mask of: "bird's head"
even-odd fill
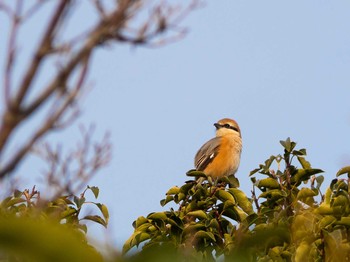
[[[217,137],[231,134],[235,134],[241,137],[241,132],[239,127],[236,121],[228,118],[225,118],[220,120],[216,123],[214,125],[216,128],[216,135]]]

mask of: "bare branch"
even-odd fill
[[[75,88],[68,93],[63,94],[66,96],[64,101],[60,108],[56,109],[55,111],[41,127],[36,132],[28,142],[20,149],[17,152],[8,163],[8,164],[2,167],[0,171],[0,178],[5,176],[14,169],[17,165],[39,139],[50,130],[56,128],[56,125],[69,106],[73,104],[82,86],[87,72],[87,68],[88,64],[86,59],[84,64],[78,81]]]
[[[60,1],[51,20],[48,25],[46,30],[35,54],[33,58],[32,62],[23,78],[22,84],[21,84],[15,100],[14,99],[15,108],[19,109],[23,100],[23,99],[27,92],[30,87],[32,81],[41,63],[43,58],[49,53],[52,48],[52,44],[54,39],[54,35],[60,23],[65,17],[67,7],[71,1],[69,0],[60,0]]]
[[[4,154],[6,146],[15,130],[19,129],[21,123],[32,119],[34,113],[48,106],[47,117],[43,119],[41,126],[34,128],[22,145],[16,145],[17,149],[6,156],[6,161],[0,163],[0,179],[13,171],[25,156],[40,139],[54,129],[62,128],[76,118],[78,107],[76,103],[83,89],[92,54],[98,47],[108,43],[120,43],[124,42],[133,45],[154,47],[178,40],[184,36],[187,31],[176,24],[196,7],[197,0],[193,0],[193,4],[181,9],[174,9],[171,5],[164,2],[156,5],[143,23],[140,20],[138,15],[144,11],[144,1],[126,0],[116,1],[115,7],[109,9],[104,6],[102,0],[91,0],[87,3],[92,4],[100,18],[96,24],[89,28],[84,28],[73,37],[67,40],[58,39],[64,28],[62,24],[69,20],[67,14],[71,7],[72,0],[59,0],[55,2],[52,14],[42,35],[38,45],[33,51],[33,57],[20,80],[19,87],[14,87],[12,81],[14,74],[14,64],[20,57],[16,46],[20,28],[26,23],[28,19],[35,15],[47,1],[38,0],[25,10],[23,10],[24,0],[17,0],[14,10],[0,0],[0,9],[10,17],[10,36],[8,40],[8,50],[5,62],[4,91],[6,106],[2,115],[0,130],[0,159]],[[38,88],[33,93],[33,81],[40,76],[41,68],[48,59],[49,66],[54,64],[55,59],[60,59],[60,65],[53,77],[49,80],[48,84]],[[78,173],[84,177],[86,165],[81,162],[81,169]],[[102,163],[97,158],[94,164],[97,169]],[[72,83],[76,76],[76,83]],[[29,93],[33,94],[29,100]]]

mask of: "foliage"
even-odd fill
[[[239,184],[237,179],[233,177],[214,180],[200,172],[191,170],[187,175],[196,177],[183,185],[170,188],[161,202],[162,207],[171,202],[176,208],[171,207],[168,211],[155,212],[138,218],[133,224],[135,230],[124,245],[123,252],[127,253],[134,247],[142,246],[132,257],[136,259],[150,258],[149,253],[153,259],[160,256],[158,250],[166,250],[167,254],[173,254],[174,260],[188,259],[199,260],[212,260],[222,256],[228,261],[344,261],[350,258],[350,204],[349,189],[350,167],[345,167],[338,172],[337,177],[347,174],[347,179],[334,179],[323,195],[321,191],[321,186],[324,179],[321,169],[312,168],[310,163],[306,159],[306,149],[295,150],[296,143],[289,139],[280,142],[284,150],[283,154],[272,156],[250,173],[253,185],[251,198],[238,188]]]
[[[0,249],[6,253],[2,254],[10,260],[21,261],[28,257],[32,260],[37,261],[102,261],[102,257],[93,247],[88,244],[86,236],[87,230],[87,225],[83,222],[89,220],[107,227],[109,216],[107,207],[103,204],[89,201],[86,200],[86,193],[90,190],[96,200],[99,193],[99,188],[89,186],[78,196],[62,196],[52,201],[46,201],[40,198],[40,192],[34,189],[21,191],[17,190],[10,196],[4,199],[0,205]],[[87,206],[97,206],[99,214],[86,214]]]

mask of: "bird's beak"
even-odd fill
[[[221,125],[219,123],[215,123],[214,125],[216,128],[217,129],[221,128]]]

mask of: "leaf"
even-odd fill
[[[291,178],[291,182],[294,184],[299,185],[301,182],[306,181],[313,175],[324,172],[323,170],[319,169],[298,169],[296,174]]]
[[[287,151],[285,152],[291,153],[294,148],[296,145],[296,143],[292,141],[291,140],[289,137],[284,141],[281,140],[280,143],[284,148]]]
[[[21,198],[11,198],[13,199],[9,199],[7,202],[3,201],[5,202],[3,206],[7,208],[15,205],[19,203],[22,203],[27,201]]]
[[[180,189],[179,187],[175,186],[171,188],[170,188],[166,194],[167,195],[173,195],[179,193]]]
[[[320,229],[324,229],[329,226],[335,223],[338,220],[334,217],[335,216],[327,215],[325,216],[320,220],[319,225]]]
[[[7,219],[0,217],[0,246],[2,254],[10,255],[10,257],[15,257],[17,261],[79,261],[94,262],[103,261],[101,255],[93,248],[86,243],[86,241],[82,241],[82,234],[79,232],[60,224],[50,222],[40,219],[20,218],[12,216]]]
[[[318,176],[316,178],[317,185],[316,188],[319,189],[320,189],[321,186],[324,180],[324,176],[322,175]]]
[[[60,218],[63,219],[68,217],[72,215],[73,214],[77,213],[77,210],[71,207],[68,208],[68,209],[64,211],[60,214]]]
[[[91,190],[97,200],[99,193],[99,188],[95,186],[91,186],[93,187],[88,186],[89,189]]]
[[[82,197],[80,198],[76,196],[74,196],[73,200],[79,210],[85,202],[86,201],[85,197]]]
[[[265,179],[260,180],[256,181],[258,182],[256,183],[258,188],[263,188],[274,189],[278,189],[280,188],[280,184],[275,180],[277,179],[271,178],[270,177]]]
[[[347,173],[349,177],[350,175],[350,166],[347,166],[342,168],[337,172],[336,177],[337,177],[346,173]]]
[[[258,196],[260,197],[258,198],[265,198],[275,200],[277,200],[283,197],[285,197],[288,195],[285,192],[278,189],[275,189],[271,190],[264,192]]]
[[[323,203],[314,211],[317,213],[323,215],[332,215],[333,213],[333,209],[329,204]]]
[[[195,210],[197,211],[192,211],[187,213],[187,216],[192,216],[197,218],[206,219],[207,219],[207,214],[202,210]]]
[[[135,229],[139,227],[143,224],[148,222],[148,219],[143,216],[138,217],[135,221],[134,220],[133,226]]]
[[[256,173],[261,170],[261,168],[257,168],[255,169],[251,171],[250,170],[249,176],[251,176],[255,174]]]
[[[317,195],[317,193],[311,189],[309,188],[303,188],[298,192],[297,197],[297,199],[301,200],[304,199],[311,197],[313,197]]]
[[[106,222],[106,224],[108,223],[109,219],[109,212],[107,206],[103,204],[97,203],[99,204],[96,204],[100,210]]]
[[[201,230],[197,232],[196,232],[194,236],[195,239],[202,238],[208,239],[213,241],[216,242],[216,240],[214,234],[210,233],[212,232],[208,232]]]
[[[161,200],[160,203],[161,206],[164,206],[168,203],[174,200],[174,196],[170,195],[167,195],[166,198]]]
[[[309,257],[311,245],[306,241],[302,241],[296,249],[295,254],[295,261],[309,261]]]
[[[219,198],[222,202],[224,202],[228,200],[232,202],[233,203],[235,203],[235,200],[233,196],[228,192],[224,190],[220,189],[221,190],[216,191],[215,196]]]
[[[17,189],[15,189],[14,192],[14,197],[17,198],[21,197],[23,194],[23,192]]]
[[[336,221],[335,224],[338,225],[342,225],[348,227],[350,227],[350,217],[341,217],[340,221]]]
[[[166,220],[168,218],[166,214],[163,212],[153,212],[155,213],[150,213],[147,217],[148,219],[157,220]]]
[[[269,156],[271,157],[265,161],[265,165],[264,168],[267,172],[268,171],[271,165],[276,158],[276,157],[272,155],[273,156]]]
[[[309,161],[307,161],[304,157],[298,156],[297,158],[300,164],[302,165],[303,169],[311,169],[311,165]]]
[[[233,195],[235,199],[238,204],[238,206],[242,208],[242,210],[248,214],[250,214],[254,213],[251,201],[248,198],[244,192],[237,188],[229,188],[228,191]]]
[[[197,169],[191,169],[193,170],[189,170],[186,174],[187,176],[194,177],[202,177],[206,178],[207,176],[204,172],[196,170]]]
[[[88,215],[83,218],[81,219],[88,220],[98,223],[99,224],[100,224],[106,228],[107,228],[107,223],[102,217],[95,215]]]

